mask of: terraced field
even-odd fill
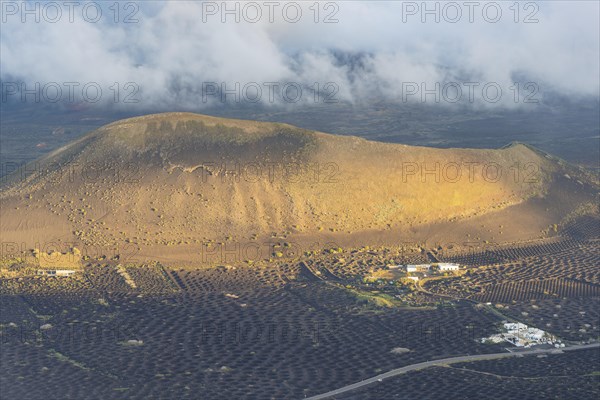
[[[534,300],[543,300],[567,298],[600,298],[600,243],[594,235],[598,233],[600,223],[597,219],[583,218],[569,225],[565,230],[570,236],[566,239],[556,238],[551,242],[509,249],[499,249],[485,253],[449,258],[455,261],[460,260],[469,266],[479,263],[484,266],[469,269],[464,277],[442,281],[432,281],[427,283],[427,287],[431,292],[463,298],[468,298],[479,302],[510,303]]]
[[[527,258],[541,257],[553,255],[559,256],[563,252],[569,252],[581,246],[597,248],[600,235],[600,221],[597,217],[587,216],[575,220],[561,229],[561,235],[528,243],[517,243],[513,245],[501,245],[474,243],[474,247],[466,250],[460,249],[455,251],[447,250],[437,253],[439,261],[459,263],[462,265],[478,267],[497,264],[504,264]]]
[[[137,286],[130,288],[112,266],[91,266],[76,281],[81,290],[72,293],[65,289],[74,284],[57,278],[50,289],[41,278],[18,282],[36,295],[2,293],[3,308],[12,310],[3,314],[2,387],[5,398],[86,398],[149,398],[159,393],[166,398],[211,398],[300,398],[367,377],[380,371],[446,354],[495,351],[499,349],[474,342],[476,333],[461,330],[465,325],[485,323],[481,333],[494,332],[497,318],[465,303],[433,310],[382,312],[365,307],[346,291],[320,282],[305,282],[293,275],[296,267],[283,265],[277,268],[223,268],[169,271],[159,283],[154,266],[128,269]],[[391,351],[398,347],[410,348],[408,353],[396,354]],[[21,334],[26,325],[28,334],[24,340]],[[178,290],[163,291],[175,284]]]
[[[471,298],[481,302],[490,302],[509,303],[513,301],[519,301],[537,299],[547,299],[569,297],[573,298],[578,297],[600,297],[600,285],[596,285],[584,282],[563,278],[551,278],[553,279],[533,280],[501,283],[489,288],[485,293],[476,295]]]
[[[600,297],[591,298],[565,298],[524,302],[517,302],[503,308],[502,313],[534,326],[537,326],[558,336],[568,340],[578,341],[597,340],[600,335]]]
[[[599,338],[600,303],[597,242],[585,236],[585,224],[566,242],[545,243],[542,247],[515,250],[501,262],[469,270],[466,275],[426,283],[426,289],[435,294],[418,291],[409,292],[412,304],[428,304],[421,308],[401,307],[389,308],[373,304],[346,282],[358,282],[364,275],[398,262],[407,252],[400,249],[337,249],[291,261],[194,269],[166,269],[157,263],[138,265],[90,264],[70,278],[25,277],[0,280],[1,387],[3,399],[115,399],[130,398],[201,399],[274,399],[310,397],[405,365],[459,355],[503,352],[506,344],[482,344],[479,339],[498,332],[501,321],[508,318],[539,327],[567,341],[587,341]],[[598,388],[597,363],[587,354],[577,360],[550,356],[546,359],[522,359],[535,372],[526,377],[518,359],[448,368],[433,368],[405,375],[339,398],[485,398],[490,391],[509,399],[518,395],[585,399]],[[411,261],[424,262],[427,252],[411,249]],[[555,375],[563,367],[569,376]],[[485,306],[482,302],[492,302],[495,309]]]

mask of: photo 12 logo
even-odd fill
[[[432,161],[428,162],[401,162],[401,182],[439,183],[444,182],[448,183],[467,182],[471,183],[483,181],[489,183],[496,183],[503,179],[505,180],[511,180],[515,183],[525,183],[532,184],[541,182],[541,169],[539,164],[532,162],[522,163],[516,162],[508,166],[504,166],[495,162],[488,162],[484,163],[478,162],[441,162]]]
[[[52,315],[47,319],[51,322],[43,321],[28,324],[11,322],[0,329],[0,345],[4,345],[18,343],[35,343],[40,344],[46,342],[53,343],[60,342],[64,344],[84,343],[88,345],[95,343],[101,343],[107,340],[119,342],[134,337],[138,337],[131,327],[111,322],[106,323],[101,321],[87,322],[73,321],[63,322],[60,315]],[[54,323],[55,320],[61,320],[61,323]],[[52,355],[52,351],[48,354]]]
[[[115,82],[109,85],[103,85],[97,82],[41,82],[3,81],[1,84],[1,99],[2,103],[12,102],[31,103],[87,103],[91,104],[98,103],[102,101],[110,103],[140,103],[139,95],[140,89],[138,84],[134,82]]]
[[[473,340],[482,336],[481,332],[485,332],[493,329],[493,325],[483,325],[475,323],[470,323],[464,326],[440,324],[440,323],[419,322],[418,324],[406,325],[400,325],[397,329],[397,336],[405,340],[416,337],[425,342],[439,342],[462,340]]]
[[[301,101],[316,103],[339,103],[337,96],[339,89],[339,85],[334,82],[324,82],[326,83],[315,82],[309,85],[289,81],[287,82],[249,82],[245,83],[237,82],[202,82],[202,103],[216,102],[225,103],[265,103],[269,104],[280,103],[297,103]]]
[[[272,183],[276,182],[295,183],[338,183],[340,176],[340,169],[338,164],[333,162],[321,163],[275,162],[238,162],[202,162],[192,168],[187,169],[189,172],[199,170],[202,183],[210,183],[219,178],[223,183],[230,182],[265,183],[264,182]]]
[[[300,341],[307,342],[318,343],[320,334],[324,328],[320,323],[316,323],[312,326],[280,321],[274,322],[270,321],[263,323],[233,322],[211,323],[202,323],[200,330],[201,333],[199,342],[201,345],[230,344],[267,343],[288,343]]]
[[[304,20],[316,23],[334,24],[339,22],[338,15],[340,7],[338,2],[326,1],[301,2],[287,1],[282,2],[276,1],[254,2],[256,1],[222,1],[218,2],[210,1],[205,1],[201,3],[202,22],[239,23],[243,22],[252,24],[259,23],[280,23],[282,22],[296,24]]]
[[[216,265],[246,263],[250,264],[261,261],[280,259],[286,260],[297,259],[302,256],[315,251],[320,251],[323,249],[340,249],[339,245],[333,242],[319,243],[321,242],[307,243],[302,243],[290,241],[282,241],[270,240],[268,241],[257,241],[237,242],[233,241],[217,242],[206,242],[200,245],[198,256],[202,263]]]
[[[443,2],[437,1],[425,1],[421,2],[407,1],[401,2],[402,23],[414,22],[427,23],[458,23],[462,22],[475,23],[479,22],[490,23],[498,23],[504,20],[510,20],[515,23],[540,23],[537,17],[540,7],[536,2],[499,2],[489,1],[485,2],[473,1],[456,2],[454,1]]]
[[[65,242],[60,240],[34,243],[18,242],[0,242],[0,257],[7,259],[16,258],[21,259],[27,263],[42,267],[63,267],[67,265],[78,265],[78,269],[82,262],[88,261],[92,262],[97,261],[102,261],[137,262],[136,257],[140,250],[138,245],[126,239],[126,240],[107,246],[92,244],[85,244],[79,241],[75,242]],[[85,236],[85,232],[81,231],[74,231],[75,235],[79,237]]]
[[[102,182],[107,183],[138,183],[142,177],[142,173],[138,164],[131,162],[116,163],[104,162],[92,162],[80,163],[74,162],[60,163],[55,161],[47,163],[37,161],[29,163],[20,163],[12,162],[0,163],[0,183],[7,182],[11,180],[25,181],[31,178],[37,179],[42,178],[47,178],[47,182],[51,184],[59,184],[65,182],[74,182],[78,181],[86,183]]]
[[[73,23],[78,22],[95,23],[106,22],[130,24],[139,23],[139,3],[129,1],[125,2],[117,1],[110,2],[78,1],[0,1],[1,23],[15,22],[26,23],[44,23],[53,24],[62,22]]]
[[[467,103],[472,104],[478,101],[491,104],[500,102],[507,94],[511,96],[511,101],[515,103],[538,104],[540,99],[536,98],[540,91],[538,84],[535,82],[524,82],[526,83],[515,82],[508,87],[504,87],[500,84],[496,82],[402,82],[402,103],[412,102],[429,103],[456,103],[463,104]]]

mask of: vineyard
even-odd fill
[[[441,261],[458,263],[462,265],[479,267],[482,266],[505,263],[529,257],[533,257],[553,255],[578,246],[580,242],[570,239],[557,238],[553,238],[538,241],[534,244],[503,245],[502,247],[490,246],[485,250],[475,250],[459,253],[445,252],[437,255]]]
[[[2,351],[0,355],[3,367],[0,382],[7,398],[84,398],[88,395],[104,399],[139,398],[197,398],[199,392],[206,398],[303,398],[370,377],[389,369],[446,356],[502,352],[507,344],[482,344],[478,339],[496,333],[503,316],[550,332],[565,340],[592,340],[600,335],[600,242],[588,238],[594,223],[573,225],[570,238],[554,238],[532,244],[462,256],[479,267],[423,283],[424,290],[403,291],[403,303],[430,307],[383,308],[369,303],[364,293],[356,290],[356,281],[391,264],[431,262],[423,248],[331,249],[292,261],[280,259],[267,263],[194,269],[166,269],[157,263],[137,265],[90,264],[71,278],[29,277],[0,280]],[[454,368],[433,368],[396,378],[341,398],[468,398],[475,395],[484,398],[491,384],[500,386],[506,399],[527,393],[561,394],[551,380],[505,380],[478,372]],[[481,371],[509,376],[511,369],[509,360],[495,367],[483,365]],[[580,386],[578,392],[584,399],[594,381],[587,377],[576,377],[572,383]],[[536,372],[560,370],[542,361]],[[578,363],[564,359],[573,371]],[[25,340],[19,332],[25,327],[29,331]],[[495,309],[473,302],[492,303]],[[400,353],[392,352],[395,348],[409,349]],[[385,290],[371,286],[374,293]]]
[[[428,262],[427,255],[418,248],[407,248],[400,246],[396,248],[389,248],[340,250],[330,254],[326,253],[322,254],[317,257],[308,257],[302,260],[316,270],[326,273],[330,273],[336,277],[343,280],[352,280],[357,278],[361,278],[371,272],[381,269],[390,264],[398,265],[415,264],[422,264]]]
[[[341,400],[418,399],[444,399],[453,400],[474,399],[497,400],[530,399],[575,399],[579,400],[596,399],[600,386],[600,380],[596,374],[599,354],[598,350],[576,351],[542,357],[530,356],[500,360],[482,361],[452,365],[447,367],[434,367],[401,375],[337,396]]]
[[[508,303],[515,301],[522,301],[534,299],[546,299],[566,297],[600,297],[600,285],[596,285],[570,279],[558,278],[553,279],[520,281],[512,282],[508,282],[486,286],[483,292],[472,296],[471,299],[481,302]]]
[[[508,303],[514,301],[537,299],[547,299],[557,297],[600,297],[600,270],[599,265],[600,243],[593,241],[589,241],[551,254],[537,256],[470,269],[464,277],[437,281],[427,282],[427,288],[432,292],[462,298],[470,298],[477,301]]]
[[[437,257],[441,261],[459,263],[463,265],[476,267],[506,263],[527,258],[560,255],[564,252],[568,252],[572,249],[580,247],[593,246],[598,247],[597,242],[600,237],[600,219],[594,216],[586,216],[569,223],[560,230],[560,235],[527,243],[504,244],[500,246],[493,244],[479,244],[471,249],[454,251],[448,250],[436,253]]]
[[[578,341],[596,339],[600,336],[600,297],[593,297],[589,298],[565,298],[541,300],[533,300],[502,306],[501,313],[530,325],[539,327],[567,340]]]
[[[17,281],[9,285],[16,294],[2,293],[2,333],[6,339],[1,351],[3,393],[9,398],[86,398],[85,387],[101,381],[89,391],[97,398],[109,399],[153,397],[159,392],[167,398],[194,398],[193,394],[202,393],[204,398],[301,398],[377,374],[380,369],[390,369],[442,355],[501,351],[500,347],[478,343],[475,338],[496,332],[498,317],[465,302],[446,307],[405,311],[364,310],[360,300],[344,289],[319,281],[309,282],[298,279],[299,266],[282,263],[272,266],[225,267],[190,270],[170,270],[161,278],[162,270],[155,265],[126,268],[127,276],[111,265],[90,266],[74,280],[52,278],[53,287],[45,287],[43,279]],[[18,334],[26,320],[33,337],[26,343]],[[36,372],[28,374],[18,360],[25,360]],[[411,349],[406,354],[396,354],[391,351],[398,347]],[[72,285],[79,287],[77,291],[62,290]],[[18,376],[32,376],[35,380],[20,380]],[[126,283],[133,279],[135,287]],[[48,324],[46,331],[39,327]]]

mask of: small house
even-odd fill
[[[406,272],[422,272],[429,271],[431,267],[431,265],[429,264],[421,264],[413,265],[415,264],[410,264],[406,266]]]
[[[56,269],[52,270],[48,269],[37,270],[37,275],[42,276],[49,276],[64,277],[68,277],[74,275],[76,271],[72,270],[68,270]]]
[[[442,271],[455,271],[459,270],[459,266],[458,264],[448,263],[439,263],[438,266],[439,270]]]

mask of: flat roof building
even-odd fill
[[[458,264],[448,263],[440,263],[439,262],[438,267],[440,271],[454,271],[459,270],[459,266]]]
[[[36,275],[45,276],[69,277],[77,272],[74,270],[64,270],[56,269],[50,270],[42,269],[44,270],[38,270]]]
[[[416,265],[410,264],[406,266],[406,271],[409,272],[418,272],[429,271],[431,267],[431,265],[429,264],[418,264]]]

